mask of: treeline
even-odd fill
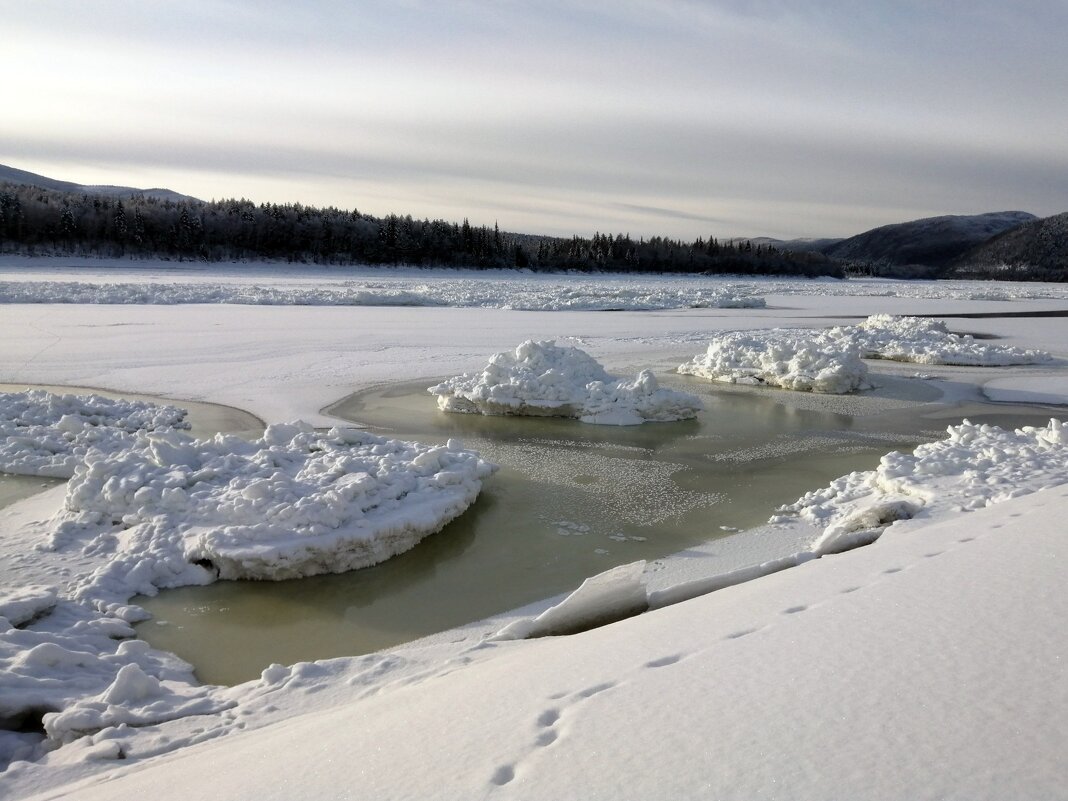
[[[699,238],[689,243],[661,237],[635,240],[628,235],[595,234],[592,238],[557,238],[505,233],[496,228],[392,215],[377,217],[352,210],[307,207],[300,204],[255,204],[248,200],[176,201],[141,195],[119,198],[90,194],[74,194],[15,184],[0,184],[0,251],[36,255],[67,254],[106,257],[148,257],[215,262],[251,260],[273,260],[330,265],[363,264],[497,268],[527,268],[540,271],[577,270],[587,271],[818,275],[842,276],[841,268],[822,254],[785,252],[766,245]]]

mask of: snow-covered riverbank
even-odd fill
[[[48,647],[19,662],[15,673],[29,680],[89,660],[87,649],[122,650],[126,667],[78,702],[69,686],[70,705],[51,724],[59,737],[74,740],[36,763],[16,762],[5,774],[0,795],[132,798],[213,792],[236,798],[364,797],[409,798],[449,797],[672,798],[701,796],[811,798],[987,797],[1057,798],[1068,782],[1060,754],[1068,703],[1062,618],[1068,606],[1057,567],[1062,544],[1055,521],[1068,512],[1058,428],[1033,443],[963,430],[952,440],[948,472],[891,460],[882,477],[857,478],[808,499],[795,518],[755,533],[752,548],[722,541],[648,569],[649,590],[668,594],[684,580],[706,580],[761,552],[772,553],[783,526],[806,527],[815,541],[834,523],[847,534],[903,516],[871,547],[826,557],[583,634],[531,641],[487,642],[482,638],[542,605],[383,654],[265,670],[261,680],[230,689],[195,687],[187,667],[140,648],[120,617],[107,627],[86,618],[78,631],[96,644]],[[784,326],[825,328],[859,313],[972,310],[976,303],[898,298],[783,296],[762,310],[690,310],[603,315],[460,309],[324,309],[197,307],[173,315],[167,307],[5,306],[0,380],[41,380],[142,389],[244,405],[273,421],[312,412],[351,389],[398,377],[435,376],[481,367],[486,353],[532,336],[570,337],[614,369],[653,364],[669,369],[716,331]],[[1056,361],[1032,368],[925,368],[948,398],[979,397],[977,384],[1042,386],[1042,376],[1062,377],[1066,323],[1054,319],[968,319],[960,330],[1002,337],[1000,344],[1053,351]],[[0,517],[0,550],[16,557],[44,534],[60,494],[53,491]],[[8,632],[17,644],[34,636],[28,622],[56,602],[49,590],[27,585],[4,607],[23,627]],[[984,301],[984,311],[1049,308],[1039,301]],[[33,742],[31,731],[6,745]]]

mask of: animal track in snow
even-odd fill
[[[538,726],[543,727],[552,727],[559,719],[560,715],[558,710],[553,707],[542,712],[537,721]]]
[[[644,666],[646,668],[658,668],[674,664],[678,662],[683,658],[683,654],[674,654],[647,662]]]
[[[495,769],[490,779],[491,784],[499,787],[508,784],[515,778],[517,770],[526,758],[540,750],[550,746],[560,740],[564,733],[558,725],[562,717],[570,708],[580,704],[594,696],[612,689],[617,686],[617,682],[602,682],[573,693],[554,693],[550,698],[551,702],[569,699],[564,707],[550,706],[543,709],[535,720],[536,733],[526,754],[510,763],[499,764]],[[668,657],[674,661],[682,657]]]
[[[730,639],[728,640],[739,639],[756,632],[760,630],[759,628],[750,628],[741,630],[728,635],[723,639]]]
[[[506,764],[498,767],[491,778],[491,782],[499,787],[507,784],[513,780],[515,775],[514,765]]]

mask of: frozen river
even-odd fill
[[[643,559],[653,561],[714,538],[764,523],[776,508],[846,472],[873,468],[885,452],[939,437],[944,413],[1012,425],[1044,422],[1046,412],[990,406],[959,409],[937,403],[940,391],[922,382],[882,377],[878,391],[843,398],[718,386],[696,379],[660,376],[664,382],[702,395],[706,408],[696,420],[630,427],[594,426],[563,419],[470,416],[441,413],[426,391],[427,381],[387,386],[354,394],[326,410],[388,436],[437,444],[456,437],[501,466],[469,512],[408,552],[379,565],[352,572],[283,582],[226,582],[164,591],[154,598],[136,599],[155,616],[139,627],[139,636],[192,662],[203,682],[231,684],[257,677],[266,665],[369,653],[467,623],[572,589],[588,576],[617,565]]]

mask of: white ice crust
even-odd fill
[[[324,283],[314,287],[286,288],[254,284],[186,283],[94,283],[78,281],[0,281],[0,303],[135,304],[169,305],[196,304],[356,306],[469,307],[548,311],[654,310],[680,308],[764,308],[764,298],[729,286],[657,286],[638,281],[620,281],[607,292],[604,283],[591,281],[542,281],[535,284],[501,276],[497,280],[445,278],[429,282],[349,281]]]
[[[439,408],[448,412],[500,415],[551,416],[579,418],[582,422],[609,425],[634,425],[649,421],[665,422],[693,418],[702,407],[700,399],[693,395],[659,387],[655,375],[644,369],[631,381],[609,375],[602,365],[585,352],[575,347],[557,345],[552,341],[527,341],[513,350],[495,354],[481,373],[460,375],[429,388],[429,392],[437,396]]]
[[[771,386],[792,390],[844,394],[864,386],[867,368],[857,347],[845,347],[828,332],[803,332],[777,329],[772,331],[731,332],[713,338],[705,353],[695,356],[692,361],[679,366],[678,372],[727,383]]]
[[[106,398],[96,395],[56,394],[40,390],[0,394],[0,472],[66,478],[73,475],[76,465],[82,462],[91,448],[105,453],[123,450],[133,442],[139,432],[153,432],[189,427],[184,421],[186,411],[182,409],[139,401]]]
[[[736,384],[759,384],[793,390],[838,394],[850,392],[865,387],[868,368],[861,359],[885,359],[926,364],[977,366],[1001,366],[1038,363],[1051,360],[1050,354],[1042,351],[995,345],[976,341],[972,336],[949,333],[943,321],[881,314],[870,316],[862,325],[841,326],[821,331],[782,329],[725,333],[712,339],[706,351],[678,368],[680,373]]]
[[[842,549],[857,532],[876,532],[896,520],[910,519],[921,512],[943,507],[955,511],[972,511],[1048,487],[1068,482],[1068,430],[1060,420],[1052,418],[1046,427],[1026,427],[1012,431],[985,424],[962,423],[947,428],[947,438],[918,446],[912,455],[895,451],[883,456],[876,470],[850,473],[825,488],[810,492],[793,504],[782,507],[771,523],[785,523],[796,517],[822,529],[823,533],[813,547],[820,554]]]
[[[885,359],[897,361],[936,365],[982,366],[987,367],[1041,363],[1051,359],[1051,355],[1044,351],[991,344],[975,340],[973,336],[950,333],[943,321],[934,319],[880,314],[871,316],[859,326],[841,327],[832,330],[832,334],[846,346],[854,346],[860,349],[864,358]]]
[[[445,446],[430,446],[382,438],[354,428],[335,428],[323,434],[300,422],[269,426],[261,438],[250,442],[228,434],[200,441],[173,431],[139,436],[127,450],[110,453],[91,452],[68,484],[66,507],[52,534],[53,548],[89,541],[94,549],[110,549],[114,556],[78,594],[78,598],[121,598],[134,592],[153,593],[156,587],[203,582],[205,568],[226,579],[284,579],[344,571],[371,565],[407,550],[463,512],[472,503],[494,467],[453,439]]]

